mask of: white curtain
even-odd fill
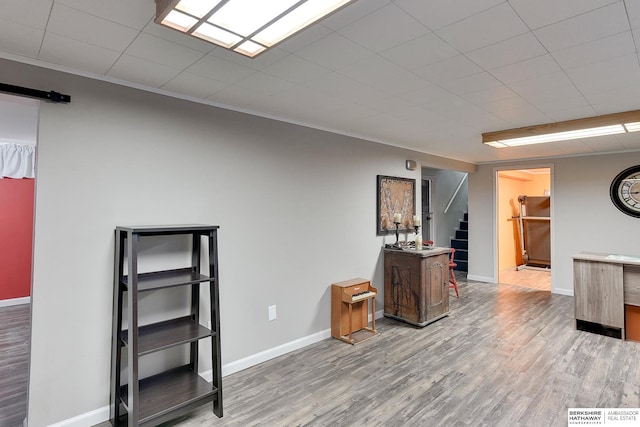
[[[0,180],[4,177],[19,179],[20,178],[35,178],[35,147],[30,145],[24,145],[12,143],[2,143],[0,146]]]

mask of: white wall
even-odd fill
[[[113,272],[114,227],[118,225],[205,223],[220,225],[219,252],[223,365],[255,354],[330,329],[330,284],[355,277],[372,278],[375,286],[383,290],[380,252],[385,238],[375,236],[376,174],[420,178],[420,168],[413,172],[404,169],[405,159],[413,159],[424,165],[473,170],[472,165],[148,93],[8,61],[0,60],[0,80],[28,87],[52,89],[72,96],[71,105],[41,104],[39,129],[34,262],[32,347],[28,414],[30,427],[52,425],[87,425],[83,415],[93,412],[100,418],[109,402],[110,348]],[[267,321],[267,306],[277,304],[278,320]]]
[[[592,251],[640,256],[640,248],[635,238],[640,224],[639,220],[622,213],[612,204],[609,194],[609,186],[616,175],[629,166],[640,164],[640,152],[563,158],[541,162],[520,162],[480,165],[476,173],[469,175],[469,209],[470,215],[469,232],[470,255],[469,278],[495,282],[495,198],[494,185],[496,169],[509,167],[526,168],[538,166],[552,166],[552,267],[552,292],[573,295],[573,283],[572,256],[580,251]]]
[[[22,97],[0,93],[0,143],[10,143],[36,145],[37,139],[39,101],[34,99]]]

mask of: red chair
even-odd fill
[[[449,263],[450,278],[449,281],[449,288],[451,288],[455,289],[456,297],[459,298],[459,291],[454,269],[457,265],[454,260],[455,249],[451,248]]]

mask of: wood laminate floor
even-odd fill
[[[470,282],[460,279],[460,299],[452,293],[450,316],[420,329],[385,317],[376,322],[380,335],[355,346],[331,338],[223,378],[224,418],[217,419],[208,404],[188,416],[165,425],[185,427],[222,426],[487,426],[567,426],[567,407],[640,407],[640,344],[575,330],[573,316],[573,298],[516,286]]]
[[[30,313],[30,304],[20,305],[0,308],[0,427],[22,427],[27,409],[28,367],[29,353]]]

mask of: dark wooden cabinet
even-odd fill
[[[212,403],[213,411],[218,417],[222,417],[222,391],[217,246],[217,226],[201,225],[116,227],[113,310],[110,420],[114,427],[118,425],[137,426],[155,426],[189,412],[206,403]],[[139,241],[148,237],[181,235],[191,239],[190,265],[182,268],[144,273],[138,273]],[[175,287],[184,287],[189,290],[190,300],[189,315],[165,319],[140,326],[139,302],[143,293],[162,292]],[[142,379],[140,373],[146,356],[175,348],[180,346],[187,346],[188,362]],[[198,349],[208,341],[211,345],[212,381],[206,381],[198,372]],[[201,324],[201,307],[208,307],[208,326]],[[203,265],[201,260],[206,252],[209,264]],[[209,291],[200,295],[203,284]],[[154,313],[154,318],[162,318],[162,313]],[[128,324],[127,329],[123,329],[124,320]]]
[[[449,314],[449,287],[448,283],[449,271],[449,248],[433,248],[421,251],[410,250],[384,249],[384,316],[404,321],[417,326],[424,326]]]

